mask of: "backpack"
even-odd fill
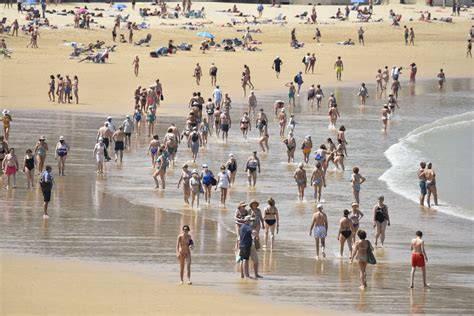
[[[306,63],[306,56],[304,56],[302,60],[302,63]]]
[[[49,182],[45,180],[45,174],[44,172],[41,176],[40,181],[40,185],[43,190],[50,190],[52,187],[52,182]]]
[[[192,137],[192,141],[195,142],[197,142],[199,138],[198,134],[197,133],[193,133]]]
[[[294,80],[295,83],[298,83],[298,75],[295,75]]]

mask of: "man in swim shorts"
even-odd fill
[[[240,266],[241,270],[241,278],[251,278],[249,272],[249,260],[251,255],[251,251],[253,239],[253,231],[250,225],[251,219],[251,215],[245,216],[244,221],[240,228],[239,250],[239,254],[241,262]]]
[[[412,258],[411,282],[410,288],[413,289],[414,287],[414,279],[416,268],[419,267],[422,269],[423,281],[424,287],[429,287],[429,284],[426,283],[426,279],[425,260],[427,263],[428,259],[425,250],[424,242],[422,239],[423,235],[421,231],[416,231],[416,238],[412,240],[411,244]]]
[[[119,158],[120,163],[122,163],[124,146],[125,134],[123,131],[123,127],[121,125],[118,130],[113,134],[112,138],[115,144],[114,150],[115,152],[115,161],[116,163]]]
[[[334,65],[334,69],[336,70],[336,77],[337,81],[341,81],[342,79],[342,72],[344,67],[343,66],[343,62],[340,56],[338,56],[337,60]]]
[[[424,206],[424,202],[426,194],[427,194],[426,179],[424,172],[426,167],[426,163],[424,162],[420,162],[420,169],[418,170],[418,174],[420,190],[420,205],[423,206]]]
[[[316,259],[319,259],[319,243],[321,239],[322,253],[323,257],[326,257],[325,250],[325,239],[327,235],[328,226],[327,215],[323,211],[323,205],[319,203],[315,212],[313,215],[312,222],[309,235],[311,236],[313,234],[315,239],[316,245],[316,252],[317,256]]]

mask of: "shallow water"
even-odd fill
[[[197,167],[206,162],[216,174],[219,165],[226,161],[229,152],[233,152],[239,163],[237,184],[230,192],[228,207],[220,209],[218,191],[213,191],[212,204],[194,211],[183,204],[181,191],[175,189],[182,164],[190,159],[190,152],[182,143],[175,168],[170,168],[167,174],[167,190],[154,191],[149,158],[145,156],[148,142],[144,137],[137,139],[126,154],[122,165],[108,164],[107,175],[96,178],[92,152],[96,131],[104,119],[99,115],[62,112],[29,112],[15,111],[15,122],[31,129],[20,132],[14,125],[12,141],[22,154],[27,146],[34,147],[31,130],[37,135],[45,134],[52,148],[58,135],[64,135],[71,145],[66,177],[56,177],[57,184],[51,207],[52,218],[45,223],[41,218],[41,192],[23,189],[23,178],[15,191],[4,191],[0,197],[2,205],[0,225],[0,247],[16,251],[115,262],[126,262],[139,266],[148,272],[163,271],[175,277],[175,239],[181,225],[190,224],[196,245],[193,263],[195,283],[207,286],[218,281],[223,290],[236,291],[275,300],[341,310],[380,313],[472,313],[473,249],[471,232],[461,240],[458,231],[472,232],[471,221],[432,210],[422,209],[410,199],[389,190],[384,182],[377,179],[392,166],[383,153],[413,130],[444,117],[472,111],[472,80],[449,80],[444,93],[438,93],[433,82],[419,83],[412,89],[404,87],[397,116],[391,123],[387,135],[383,135],[379,100],[372,93],[367,106],[362,110],[356,105],[355,88],[339,88],[335,90],[342,118],[337,122],[347,127],[348,155],[345,173],[329,172],[327,176],[328,187],[323,192],[324,205],[329,217],[328,256],[325,260],[315,261],[314,240],[307,235],[314,206],[311,189],[306,190],[307,202],[297,202],[297,190],[292,176],[297,164],[287,164],[284,146],[275,134],[278,130],[277,123],[270,120],[270,154],[259,153],[262,165],[256,189],[247,189],[242,166],[253,149],[257,149],[257,132],[253,130],[248,142],[243,142],[235,122],[226,145],[212,137],[209,146],[200,150]],[[357,165],[367,180],[361,190],[361,209],[366,215],[361,224],[373,241],[371,225],[371,208],[380,194],[384,195],[390,211],[392,226],[387,229],[386,248],[375,250],[379,264],[368,269],[369,290],[359,291],[357,265],[349,265],[347,259],[338,259],[337,225],[343,209],[349,207],[352,201],[349,169]],[[255,198],[262,202],[273,195],[280,211],[281,221],[275,252],[260,252],[265,279],[257,282],[238,282],[233,249],[234,244],[233,223],[234,208],[239,201]],[[302,98],[294,112],[298,123],[295,132],[298,147],[305,135],[311,134],[315,148],[328,137],[336,138],[336,133],[328,129],[326,111],[311,111]],[[432,289],[420,290],[421,275],[417,275],[417,289],[411,293],[407,288],[409,280],[409,242],[417,229],[424,231],[429,259],[428,276]],[[444,178],[449,178],[449,165],[427,155],[438,174],[438,188],[442,192]],[[417,190],[417,160],[414,159],[412,183],[405,179],[404,185],[408,191]],[[258,98],[270,118],[273,100],[284,97],[280,95],[270,98]],[[179,125],[184,119],[167,118],[159,124],[159,135],[173,121]],[[232,118],[237,123],[243,105],[233,103]],[[297,150],[296,162],[303,160],[301,150]],[[467,172],[472,181],[472,163]],[[311,175],[314,159],[306,172]],[[439,138],[428,138],[425,142],[434,142]],[[472,205],[465,210],[472,216]],[[48,163],[55,164],[50,153]],[[443,144],[432,143],[434,148]],[[326,96],[332,90],[325,89]]]

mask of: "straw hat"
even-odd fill
[[[252,199],[250,203],[248,204],[251,208],[252,204],[257,204],[256,207],[260,206],[259,205],[259,202],[257,200],[253,199]]]
[[[46,140],[45,136],[43,135],[41,135],[39,139],[40,140]]]
[[[247,203],[243,202],[240,202],[238,206],[238,208],[244,207],[247,206]]]

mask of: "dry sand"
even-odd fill
[[[183,286],[162,281],[159,276],[140,273],[128,267],[120,265],[52,259],[0,252],[0,277],[1,281],[0,292],[0,315],[7,315],[242,315],[244,309],[246,315],[259,315],[263,314],[274,315],[336,315],[330,312],[310,310],[300,307],[263,303],[259,300],[239,295],[232,295],[207,289],[202,285]]]
[[[385,22],[373,23],[337,22],[328,18],[337,11],[337,6],[318,6],[318,17],[322,34],[322,44],[318,45],[312,39],[316,25],[303,25],[300,20],[293,17],[298,13],[311,10],[311,6],[286,6],[280,9],[265,7],[264,18],[273,18],[281,11],[289,17],[287,26],[265,25],[249,26],[253,28],[261,27],[262,33],[253,35],[255,40],[262,41],[261,52],[234,52],[212,51],[203,55],[197,50],[201,39],[195,35],[197,31],[180,30],[180,24],[199,20],[166,20],[150,17],[146,20],[151,26],[151,30],[135,32],[135,39],[142,38],[149,32],[153,34],[152,46],[140,48],[127,44],[118,44],[117,52],[112,53],[108,64],[79,63],[67,58],[72,48],[61,44],[66,41],[88,43],[100,39],[111,45],[111,17],[96,19],[107,29],[77,30],[65,24],[72,24],[72,17],[50,15],[51,24],[59,25],[59,30],[40,30],[39,49],[27,49],[26,44],[30,41],[25,34],[18,38],[2,35],[14,52],[11,60],[0,60],[1,70],[0,94],[2,106],[11,109],[61,109],[77,111],[116,113],[130,113],[133,109],[133,91],[139,85],[147,87],[159,77],[164,87],[165,102],[159,111],[161,115],[184,115],[192,91],[201,91],[206,98],[213,92],[207,74],[210,63],[215,62],[219,69],[219,82],[224,92],[228,92],[235,101],[244,101],[240,85],[240,75],[244,64],[250,65],[257,95],[275,92],[285,92],[284,84],[292,80],[297,71],[302,70],[301,58],[308,52],[317,54],[316,75],[304,75],[306,89],[311,83],[327,86],[336,84],[333,65],[337,56],[342,56],[345,66],[342,84],[349,84],[357,87],[361,81],[374,82],[376,70],[386,65],[408,66],[412,61],[418,64],[418,78],[435,78],[440,68],[444,68],[448,79],[452,77],[472,77],[472,59],[465,59],[468,32],[471,25],[469,13],[463,12],[460,18],[455,17],[453,24],[441,22],[417,22],[420,10],[431,10],[433,19],[450,15],[450,8],[431,8],[419,4],[405,6],[395,5],[374,7],[374,18],[384,18]],[[79,75],[81,104],[77,105],[60,105],[48,102],[47,93],[49,74]],[[215,10],[232,8],[232,4],[212,3],[195,3],[195,8],[205,6],[208,13],[208,21],[216,22],[198,30],[216,34],[218,43],[225,37],[241,37],[244,33],[238,33],[236,29],[245,29],[244,25],[233,27],[218,27],[234,16]],[[193,50],[158,59],[150,58],[149,53],[152,49],[167,45],[168,39],[174,39],[176,43],[187,42],[194,44]],[[402,24],[414,27],[416,34],[416,47],[406,47],[403,43],[403,28],[393,28],[388,21],[388,12],[390,8],[403,15]],[[339,46],[334,43],[350,38],[357,40],[356,30],[361,26],[365,29],[366,46]],[[306,43],[304,49],[296,50],[289,47],[291,27],[296,27],[298,39]],[[270,65],[277,54],[285,61],[280,79],[275,78]],[[201,64],[205,74],[200,87],[196,86],[192,74],[196,61]],[[141,69],[138,79],[133,76],[132,60],[135,53],[141,57]],[[256,5],[238,4],[238,8],[247,14],[256,14]],[[3,14],[11,21],[18,16],[15,10],[3,10]],[[128,8],[123,14],[131,13],[131,21],[142,22],[137,13]],[[91,4],[90,8],[98,7],[107,8],[106,4]],[[407,69],[401,79],[406,80],[409,74]],[[159,23],[178,24],[178,26],[164,26]],[[65,5],[58,8],[73,8],[75,5]],[[408,22],[408,18],[414,18],[415,22]]]

